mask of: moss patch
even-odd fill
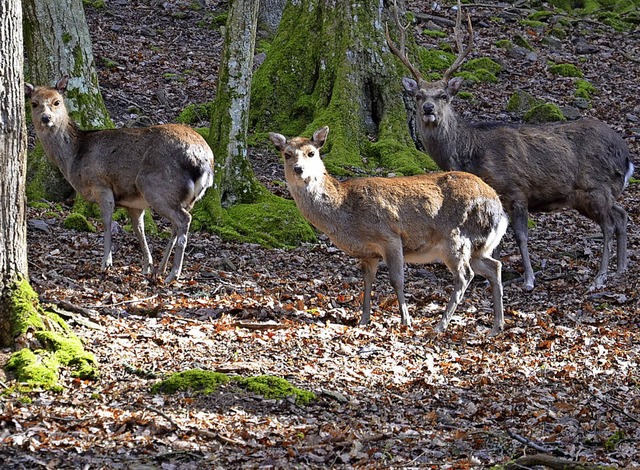
[[[259,394],[268,399],[285,398],[289,396],[294,396],[297,405],[306,405],[317,398],[312,392],[303,390],[293,386],[287,380],[274,376],[264,375],[262,376],[238,379],[238,383],[251,392]]]
[[[565,121],[566,119],[557,105],[550,103],[543,103],[545,104],[540,104],[533,107],[524,114],[523,118],[525,122],[532,123],[540,123],[561,121]]]
[[[173,374],[168,378],[155,384],[151,389],[152,393],[172,394],[181,391],[191,391],[204,394],[208,394],[212,393],[221,385],[230,381],[230,379],[226,374],[198,369],[194,369]]]
[[[208,103],[190,104],[182,110],[176,119],[177,122],[185,124],[196,124],[202,121],[209,121],[211,117],[213,109],[213,101]]]
[[[198,205],[192,210],[193,219],[192,226],[194,230],[205,229],[214,232],[226,240],[237,241],[249,243],[257,243],[270,248],[291,248],[299,245],[304,242],[316,242],[315,232],[299,211],[293,201],[275,196],[264,188],[256,202],[235,204],[227,208],[216,206],[215,201],[207,200]]]
[[[77,212],[73,212],[66,217],[63,223],[64,228],[81,232],[88,232],[95,233],[96,229],[94,225],[90,222],[89,222],[85,216]]]
[[[508,102],[507,107],[507,111],[511,112],[524,113],[533,107],[543,103],[542,101],[534,97],[530,94],[526,92],[519,90],[512,94]]]
[[[17,280],[10,299],[11,310],[10,315],[12,337],[17,338],[29,332],[33,332],[38,345],[35,349],[24,348],[13,354],[6,366],[8,370],[13,371],[18,382],[27,384],[30,388],[38,388],[58,390],[62,387],[58,383],[58,374],[60,366],[67,366],[72,368],[72,376],[87,379],[95,379],[99,375],[95,366],[96,362],[93,355],[85,351],[80,340],[60,317],[53,312],[43,311],[38,301],[38,296],[26,280]]]
[[[577,77],[582,78],[583,74],[578,67],[572,64],[557,64],[549,66],[549,72],[555,75],[558,75],[564,77]]]
[[[583,98],[588,100],[592,99],[593,95],[597,93],[597,89],[589,82],[579,78],[576,82],[576,88],[574,96],[578,98]]]

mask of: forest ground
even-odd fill
[[[629,270],[623,275],[611,274],[605,289],[589,288],[599,262],[602,238],[596,225],[571,210],[532,216],[530,250],[537,273],[537,288],[529,294],[520,289],[520,257],[508,232],[503,249],[506,330],[497,338],[487,338],[492,318],[489,292],[483,279],[474,280],[446,333],[437,335],[433,330],[447,301],[452,277],[442,265],[406,267],[406,289],[414,322],[412,330],[401,326],[397,304],[383,266],[376,281],[371,326],[359,328],[362,284],[358,264],[321,236],[318,243],[288,251],[223,241],[208,232],[191,234],[181,281],[164,287],[141,276],[138,245],[132,235],[120,230],[115,237],[114,269],[101,273],[102,235],[68,231],[61,226],[69,206],[29,210],[29,266],[31,283],[44,301],[75,312],[64,315],[98,361],[102,377],[93,383],[63,376],[64,392],[4,396],[0,402],[0,459],[3,468],[120,468],[125,469],[268,468],[480,468],[506,462],[524,454],[545,454],[618,468],[640,467],[640,408],[638,291],[640,280],[639,184],[633,183],[620,200],[629,213]],[[152,122],[171,122],[186,104],[210,101],[214,95],[221,40],[219,30],[208,26],[225,3],[203,0],[201,10],[186,1],[111,0],[102,9],[86,9],[104,98],[115,122],[121,126],[144,115]],[[484,5],[472,10],[478,40],[472,57],[491,56],[505,66],[498,83],[473,85],[474,101],[456,100],[455,106],[468,120],[519,119],[505,110],[509,96],[519,88],[560,105],[570,104],[574,80],[550,75],[546,61],[576,63],[598,91],[587,113],[603,120],[624,135],[637,159],[639,147],[640,34],[618,33],[590,22],[575,22],[556,49],[542,44],[543,34],[516,22],[525,12]],[[194,368],[244,375],[276,375],[318,395],[308,406],[297,406],[292,399],[265,399],[227,384],[211,395],[153,395],[149,388],[167,374]],[[278,156],[268,147],[250,152],[257,176],[271,188],[282,188],[283,175]],[[498,39],[512,39],[521,33],[534,45],[536,56],[511,53],[494,45]],[[411,1],[413,11],[453,18],[450,11],[431,12],[432,1]],[[156,260],[160,259],[166,238],[149,237]],[[412,32],[419,34],[426,25],[422,19]],[[35,220],[46,221],[46,230],[36,229]],[[587,44],[590,53],[576,55]]]

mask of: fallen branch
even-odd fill
[[[637,423],[640,423],[640,419],[634,416],[627,413],[627,412],[615,405],[593,393],[589,390],[588,393],[601,402],[612,409],[625,416],[631,420]]]
[[[510,470],[521,469],[526,469],[538,466],[543,466],[555,470],[604,470],[605,467],[598,465],[594,465],[583,462],[578,462],[558,457],[541,454],[523,456],[506,464],[506,468]]]
[[[543,445],[539,444],[528,439],[520,435],[509,429],[505,430],[509,436],[515,440],[537,451],[547,453],[556,453],[558,452],[563,455],[565,454],[557,449],[553,449]]]
[[[235,327],[253,330],[274,330],[285,329],[289,326],[279,323],[260,323],[240,322],[236,322],[232,325]]]

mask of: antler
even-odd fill
[[[461,29],[462,17],[462,6],[460,0],[458,0],[458,8],[456,20],[456,24],[454,28],[454,32],[458,53],[458,55],[453,64],[444,72],[442,80],[447,82],[451,76],[460,66],[466,57],[473,49],[473,31],[470,16],[467,12],[467,30],[469,38],[469,42],[464,50],[463,49]]]
[[[411,72],[418,82],[423,80],[421,75],[417,68],[410,62],[406,55],[405,46],[405,31],[408,26],[402,26],[398,14],[397,2],[394,0],[394,17],[399,34],[400,44],[400,50],[391,39],[389,34],[388,25],[385,24],[385,33],[387,42],[392,53],[398,57],[402,62]]]

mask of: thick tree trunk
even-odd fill
[[[259,15],[259,28],[269,37],[273,37],[277,32],[287,0],[260,0]]]
[[[100,92],[93,58],[91,41],[83,8],[82,0],[23,0],[24,16],[24,39],[28,81],[36,85],[54,85],[64,74],[70,77],[68,89],[65,97],[67,106],[73,119],[83,128],[88,129],[113,127]],[[45,198],[53,200],[62,200],[72,195],[73,191],[54,165],[50,163],[44,154],[38,150],[30,155],[28,172],[29,182],[27,193],[30,199]]]
[[[10,301],[17,278],[27,278],[26,225],[24,191],[26,152],[26,131],[24,119],[24,89],[22,73],[23,65],[22,17],[20,0],[3,0],[0,4],[0,88],[0,172],[1,176],[0,181],[0,347],[12,344],[11,329]]]
[[[413,174],[435,167],[429,158],[417,151],[409,133],[401,83],[404,71],[398,60],[389,52],[384,33],[386,23],[394,35],[395,25],[391,8],[379,0],[365,0],[358,2],[336,2],[332,0],[302,0],[287,3],[277,34],[264,62],[254,75],[250,124],[257,131],[275,131],[291,136],[303,134],[308,135],[322,126],[329,125],[331,130],[325,161],[330,172],[349,175],[353,167],[372,169],[381,166],[400,174]],[[405,2],[398,1],[401,11]]]
[[[224,208],[238,203],[255,201],[257,183],[247,156],[247,138],[248,116],[251,94],[252,70],[259,2],[252,0],[234,0],[231,4],[228,16],[225,41],[221,67],[211,123],[209,142],[216,158],[215,178],[216,184],[210,194],[215,195]]]

